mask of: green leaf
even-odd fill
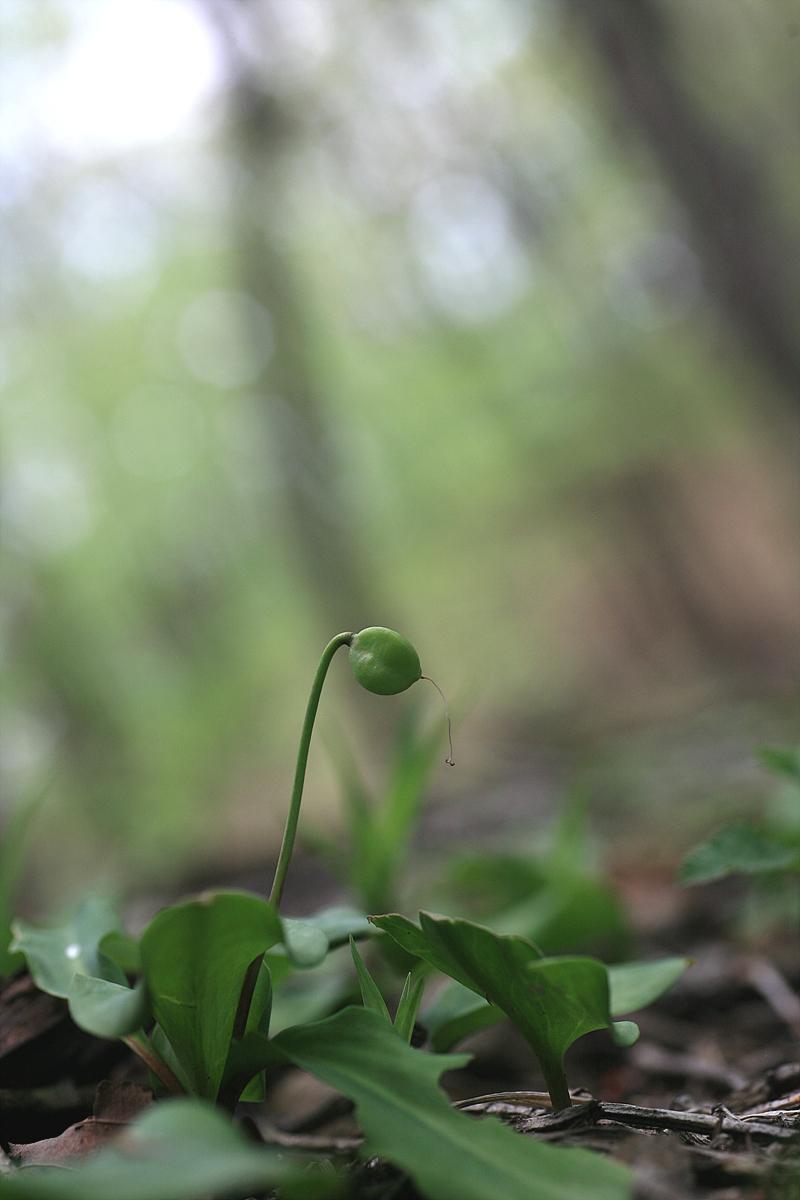
[[[504,1012],[455,980],[451,980],[438,994],[421,1016],[421,1020],[426,1029],[431,1046],[438,1052],[445,1052],[474,1032],[508,1018]]]
[[[155,1017],[172,1046],[193,1093],[207,1099],[216,1099],[226,1062],[243,980],[249,964],[282,938],[281,922],[274,908],[262,897],[241,892],[215,893],[171,907],[158,914],[140,938],[143,964]]]
[[[373,799],[362,779],[354,756],[341,736],[330,740],[329,750],[334,759],[344,795],[348,845],[346,872],[342,872],[342,850],[321,848],[338,874],[346,874],[347,879],[369,911],[383,911],[392,904],[398,878],[424,798],[425,785],[438,755],[441,742],[441,731],[439,726],[424,734],[420,730],[420,710],[412,705],[407,708],[399,726],[392,764],[381,795]]]
[[[114,908],[101,899],[89,898],[83,902],[72,918],[63,925],[53,929],[39,929],[21,920],[13,921],[12,928],[15,936],[10,949],[22,951],[38,989],[55,996],[67,999],[73,975],[79,974],[104,978],[109,977],[109,961],[99,951],[100,940],[111,931],[121,932],[120,920]],[[117,970],[116,982],[125,983],[124,975]]]
[[[394,941],[410,954],[425,961],[471,990],[481,992],[481,988],[475,985],[469,974],[463,970],[458,961],[438,939],[432,939],[418,926],[399,914],[391,914],[384,916],[370,917],[371,923],[390,935]]]
[[[66,1170],[61,1167],[28,1167],[3,1174],[0,1191],[5,1200],[135,1200],[194,1200],[199,1196],[261,1193],[279,1186],[283,1195],[313,1200],[340,1192],[336,1178],[290,1166],[283,1156],[252,1144],[214,1107],[191,1100],[177,1099],[157,1102],[132,1122],[121,1138],[92,1157]]]
[[[70,1013],[75,1024],[96,1037],[111,1039],[122,1038],[144,1027],[148,1022],[150,1013],[147,993],[142,980],[133,988],[100,978],[76,974],[71,982],[68,1000]]]
[[[160,1025],[155,1024],[150,1034],[149,1039],[153,1050],[173,1073],[187,1094],[191,1091],[190,1083],[182,1066],[178,1059],[172,1046]],[[161,1093],[161,1085],[151,1076],[151,1083],[157,1096]]]
[[[437,1083],[441,1072],[465,1065],[468,1056],[430,1055],[411,1048],[378,1015],[363,1008],[348,1008],[321,1022],[283,1031],[274,1041],[288,1059],[354,1099],[365,1138],[363,1157],[382,1156],[410,1174],[419,1190],[430,1200],[533,1200],[628,1200],[631,1189],[628,1169],[584,1150],[563,1150],[519,1135],[490,1116],[478,1122],[451,1107]]]
[[[721,830],[706,842],[694,848],[685,859],[679,875],[680,882],[688,884],[698,884],[726,876],[732,873],[756,874],[800,868],[800,851],[797,845],[791,845],[767,833],[748,826],[733,826]]]
[[[410,1043],[423,993],[426,980],[420,976],[412,986],[411,982],[412,976],[408,973],[395,1015],[394,1026],[396,1030],[405,1041]]]
[[[489,925],[496,933],[522,935],[549,955],[591,952],[589,948],[602,946],[607,951],[623,943],[627,923],[620,902],[609,885],[593,866],[595,855],[588,819],[588,798],[583,788],[564,798],[545,844],[534,854],[471,853],[458,858],[451,869],[450,883],[463,905],[464,915]]]
[[[259,1102],[264,1099],[264,1090],[259,1077],[269,1063],[282,1061],[281,1056],[277,1054],[272,1041],[261,1030],[249,1030],[242,1039],[231,1041],[219,1093],[219,1103],[232,1111],[239,1098]]]
[[[763,747],[759,752],[759,757],[762,763],[770,770],[783,775],[800,785],[800,748],[786,749],[770,747]]]
[[[640,1030],[636,1023],[629,1021],[616,1021],[611,1024],[610,1029],[613,1040],[620,1046],[627,1047],[635,1043],[638,1039],[640,1035]]]
[[[255,1057],[247,1058],[247,1052],[241,1052],[238,1048],[240,1044],[234,1040],[230,1047],[220,1087],[221,1096],[235,1075],[242,1085],[239,1095],[241,1099],[250,1102],[262,1102],[266,1095],[263,1067],[267,1064],[259,1062],[250,1070]],[[245,1038],[252,1032],[260,1033],[266,1039],[269,1033],[273,995],[272,974],[266,961],[262,959],[245,1029]]]
[[[368,918],[363,912],[351,906],[345,905],[337,905],[321,910],[305,919],[305,923],[315,926],[325,934],[331,950],[346,943],[351,936],[359,940],[372,935],[373,931]]]
[[[375,933],[366,915],[349,906],[335,906],[320,911],[300,921],[293,919],[282,918],[284,943],[276,946],[267,958],[273,977],[274,987],[279,986],[295,968],[309,969],[319,965],[330,951],[346,943],[350,936],[362,939]]]
[[[360,987],[364,1007],[380,1015],[391,1024],[391,1019],[388,1009],[380,991],[368,971],[351,936],[350,941],[350,947]]]
[[[104,936],[99,943],[99,950],[108,958],[115,962],[127,977],[141,974],[142,970],[141,952],[139,944],[135,939],[117,931],[112,931]]]
[[[312,971],[295,974],[284,987],[279,988],[276,983],[270,1028],[272,1034],[294,1025],[322,1019],[346,1004],[353,1002],[352,960],[343,946],[334,959],[330,956],[317,968]]]
[[[672,957],[653,961],[624,963],[607,967],[609,981],[610,999],[609,1005],[612,1017],[636,1011],[647,1006],[669,989],[691,964],[692,959],[684,957]]]
[[[438,1052],[447,1051],[470,1034],[506,1018],[502,1009],[490,1004],[454,980],[440,991],[421,1017],[431,1045]],[[607,967],[610,993],[609,1010],[613,1017],[638,1010],[651,1003],[667,990],[691,963],[691,958],[675,957],[652,962],[630,963]],[[612,1024],[612,1032],[622,1045],[632,1044],[639,1033],[633,1022],[617,1022]]]
[[[394,936],[397,929],[406,944],[412,941],[421,957],[444,970],[502,1009],[526,1037],[538,1060],[555,1108],[568,1107],[570,1100],[563,1065],[564,1052],[581,1035],[611,1025],[607,969],[599,960],[583,957],[542,958],[536,948],[523,938],[498,935],[477,924],[420,913],[420,928],[412,940],[408,935],[408,922],[395,916],[373,918],[374,924]],[[453,963],[457,974],[441,964]]]
[[[269,1031],[273,993],[273,982],[271,973],[266,962],[262,961],[257,979],[246,1026],[246,1030],[257,1029],[267,1035]]]
[[[294,966],[301,968],[310,968],[316,966],[323,961],[329,951],[329,941],[323,929],[314,923],[293,919],[281,918],[283,943]]]

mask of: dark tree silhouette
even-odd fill
[[[797,232],[782,228],[764,193],[759,164],[751,160],[743,145],[734,144],[712,125],[678,83],[672,58],[671,32],[663,10],[654,0],[562,0],[569,15],[590,41],[607,70],[608,81],[624,119],[646,139],[657,154],[674,191],[687,210],[693,226],[696,249],[705,263],[706,285],[748,340],[752,349],[779,383],[788,388],[792,403],[800,403],[800,346]]]

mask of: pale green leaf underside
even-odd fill
[[[329,941],[323,929],[313,923],[284,917],[281,921],[283,933],[283,943],[294,966],[301,968],[309,968],[319,965],[327,955],[329,948]]]
[[[668,990],[691,964],[691,959],[684,957],[671,957],[652,961],[634,962],[614,965],[607,968],[609,979],[611,1014],[615,1017],[640,1010],[650,1004]]]
[[[15,936],[10,949],[24,952],[32,976],[39,990],[64,999],[68,996],[71,982],[75,974],[104,977],[108,974],[108,963],[104,961],[97,947],[102,938],[111,931],[121,932],[120,920],[114,908],[104,901],[91,897],[83,902],[72,918],[57,928],[39,929],[21,920],[13,921],[12,928]]]
[[[72,980],[68,997],[70,1013],[75,1024],[94,1036],[113,1040],[127,1036],[144,1027],[149,1017],[149,1004],[144,983],[141,979],[133,989],[101,978],[77,975]]]

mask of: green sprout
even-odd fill
[[[339,634],[329,642],[322,654],[312,686],[301,734],[291,799],[273,884],[269,899],[277,910],[280,905],[296,836],[311,737],[324,681],[335,653],[342,646],[349,646],[349,662],[355,678],[367,690],[378,695],[396,695],[406,690],[413,684],[424,677],[417,652],[410,642],[394,631],[383,627],[369,627],[356,634],[349,632]],[[450,766],[454,765],[449,713],[441,689],[434,683],[445,704],[450,744],[450,755],[446,761]]]

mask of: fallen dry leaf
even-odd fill
[[[66,1162],[95,1152],[119,1135],[131,1119],[153,1102],[152,1092],[128,1081],[118,1082],[103,1081],[97,1088],[93,1116],[75,1124],[56,1137],[20,1145],[12,1144],[9,1149],[10,1157],[22,1165],[62,1165]]]

